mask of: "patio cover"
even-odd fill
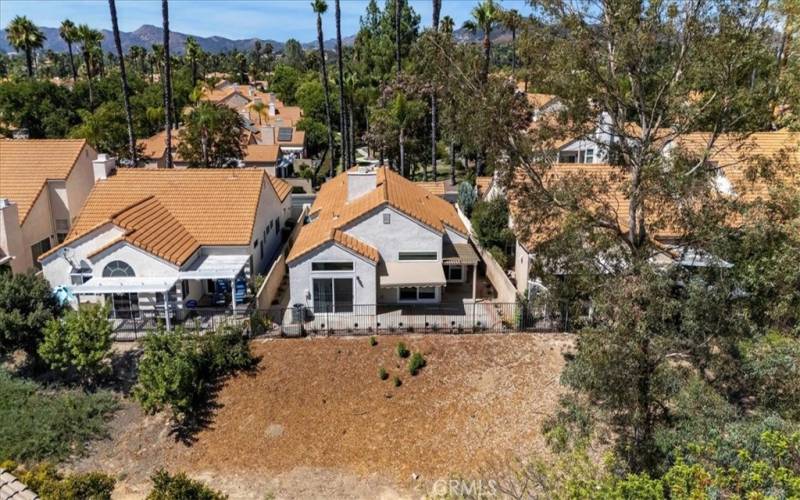
[[[448,264],[461,264],[472,265],[477,264],[480,260],[476,252],[469,243],[446,243],[443,246],[443,263]]]
[[[71,291],[74,295],[85,294],[126,293],[148,293],[165,292],[171,289],[177,282],[176,278],[121,277],[120,277],[102,277],[98,278],[94,278],[83,284],[73,287]]]
[[[210,255],[202,255],[196,259],[187,269],[179,272],[179,278],[193,280],[216,279],[233,279],[238,275],[249,260],[249,255],[212,254]]]
[[[385,262],[386,274],[379,277],[381,287],[402,287],[425,286],[442,286],[446,285],[446,280],[441,263],[437,261],[429,262],[418,262],[401,261],[397,262]]]

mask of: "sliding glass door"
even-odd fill
[[[353,312],[353,282],[352,278],[313,278],[313,302],[314,312],[318,313],[327,312]]]

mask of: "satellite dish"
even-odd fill
[[[62,256],[73,268],[77,267],[74,262],[73,257],[74,259],[74,250],[69,247],[65,247],[60,250],[61,257]]]

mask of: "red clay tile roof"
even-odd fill
[[[30,140],[16,139],[12,140],[2,139],[0,143],[0,197],[9,199],[18,205],[20,224],[24,222],[31,208],[46,184],[47,180],[65,180],[70,174],[81,152],[88,145],[84,139],[34,139]]]

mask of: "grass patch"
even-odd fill
[[[73,453],[82,453],[90,439],[106,435],[106,422],[117,407],[117,401],[111,393],[99,392],[88,394],[74,390],[52,390],[44,388],[39,384],[14,377],[4,370],[0,369],[0,441],[0,458],[27,463],[45,460],[56,462],[63,460]]]
[[[375,336],[371,336],[369,340],[370,347],[371,346],[375,347],[378,343],[377,340]]]
[[[382,380],[387,380],[389,376],[389,375],[385,368],[381,367],[379,370],[379,378]]]
[[[395,387],[399,387],[402,385],[402,381],[398,376],[394,376],[393,379],[393,384]]]

